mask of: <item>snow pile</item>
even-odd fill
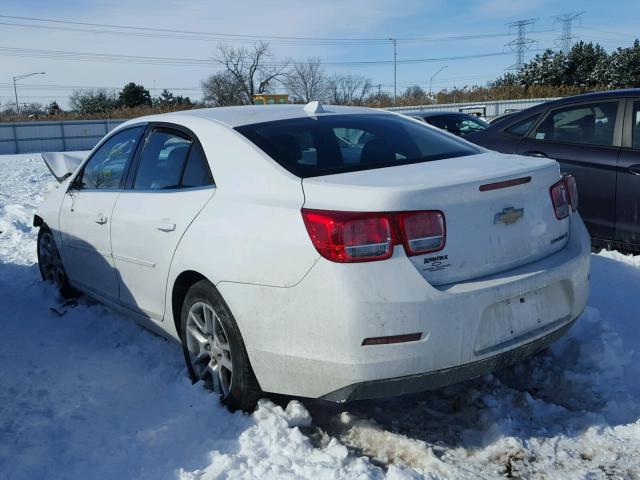
[[[147,479],[288,478],[337,479],[497,478],[640,479],[640,259],[611,252],[593,255],[592,292],[589,308],[573,329],[547,352],[498,374],[442,390],[404,398],[339,405],[310,401],[290,401],[285,408],[263,399],[254,415],[227,412],[208,391],[188,381],[180,348],[86,298],[60,316],[49,309],[60,301],[54,291],[39,280],[35,251],[36,230],[31,227],[32,215],[51,177],[40,159],[32,155],[0,157],[0,448],[0,477],[14,480],[108,478]]]
[[[346,447],[333,438],[324,448],[312,449],[309,439],[296,427],[311,425],[311,418],[306,410],[299,402],[291,401],[285,410],[263,399],[254,415],[256,424],[242,433],[239,438],[239,450],[230,454],[221,454],[217,451],[212,452],[210,465],[204,469],[192,472],[181,471],[180,478],[186,480],[201,480],[219,478],[294,478],[331,479],[382,478],[382,471],[374,470],[369,462],[362,459],[350,458]]]

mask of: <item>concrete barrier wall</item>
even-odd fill
[[[415,110],[428,110],[473,113],[478,112],[487,118],[492,118],[499,115],[513,111],[517,111],[532,107],[541,103],[559,98],[555,98],[524,99],[477,102],[454,103],[448,104],[436,104],[396,107],[390,107],[388,110],[401,112]]]
[[[55,121],[0,123],[0,154],[34,153],[34,152],[90,150],[110,131],[125,120],[116,120]]]

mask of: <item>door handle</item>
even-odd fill
[[[628,167],[628,171],[633,174],[636,175],[640,175],[640,164],[636,164]]]
[[[101,225],[106,224],[108,220],[107,217],[101,214],[98,214],[95,220],[95,222]]]
[[[165,232],[170,232],[175,230],[176,228],[176,224],[169,221],[164,220],[162,221],[156,225],[156,229]]]
[[[523,152],[523,155],[531,156],[536,157],[545,158],[549,157],[544,153],[539,151],[526,151],[528,152]]]

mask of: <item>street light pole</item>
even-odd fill
[[[397,101],[397,39],[391,38],[388,39],[393,43],[394,55],[394,105],[396,105]]]
[[[429,86],[429,95],[431,98],[432,94],[432,83],[434,78],[443,70],[449,66],[446,65],[444,66],[443,66],[438,70],[430,77]]]
[[[19,80],[29,77],[34,75],[45,74],[45,72],[33,72],[35,73],[31,73],[17,76],[13,76],[13,82],[15,99],[16,107],[16,113],[19,113],[19,106],[17,90],[16,82]]]

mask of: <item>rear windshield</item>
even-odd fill
[[[481,153],[480,149],[427,126],[400,116],[388,114],[351,114],[298,118],[247,125],[235,128],[287,170],[301,178],[424,162]]]

